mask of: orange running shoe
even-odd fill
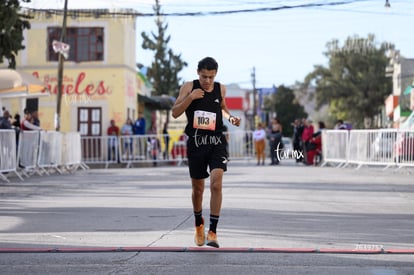
[[[203,246],[205,243],[205,236],[204,223],[199,226],[197,226],[195,227],[195,231],[194,240],[196,245],[199,246]]]
[[[216,233],[215,233],[211,231],[209,231],[207,237],[207,245],[210,246],[217,248],[219,248],[219,246]]]

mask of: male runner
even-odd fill
[[[175,119],[185,112],[186,113],[187,121],[185,132],[188,137],[187,144],[187,150],[189,169],[192,185],[192,201],[195,220],[195,241],[196,245],[201,246],[205,244],[205,238],[204,219],[202,215],[202,205],[205,180],[209,175],[207,168],[209,168],[210,176],[210,190],[211,194],[210,203],[210,223],[207,238],[207,245],[219,248],[216,231],[221,209],[222,199],[222,184],[223,174],[227,169],[228,154],[227,149],[227,141],[223,133],[223,118],[228,120],[233,125],[240,126],[240,118],[231,115],[225,103],[226,87],[218,82],[214,82],[218,68],[218,64],[212,57],[207,57],[198,62],[197,72],[199,79],[184,83],[180,90],[176,101],[172,109],[172,114]]]

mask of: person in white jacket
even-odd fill
[[[264,165],[265,161],[265,145],[266,133],[263,127],[263,123],[258,123],[257,129],[253,132],[253,141],[254,141],[257,158],[257,165],[261,165],[260,164]]]

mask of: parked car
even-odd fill
[[[410,162],[414,161],[414,131],[408,131],[406,132],[400,132],[397,137],[396,141],[394,145],[394,160],[397,162],[412,161]]]

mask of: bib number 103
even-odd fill
[[[209,117],[199,117],[197,118],[198,120],[198,124],[201,125],[208,125],[210,120]]]
[[[193,127],[197,129],[209,130],[214,131],[216,127],[216,114],[211,112],[203,111],[199,111],[199,110],[194,112],[194,114]]]

